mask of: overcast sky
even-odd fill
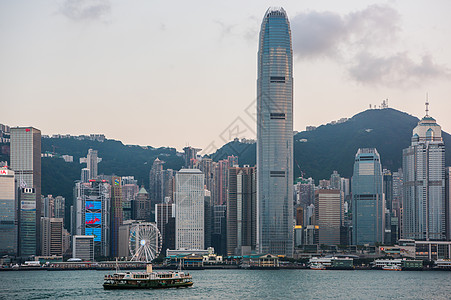
[[[294,130],[303,131],[307,125],[319,125],[358,113],[389,98],[389,106],[421,118],[424,114],[424,101],[429,92],[430,112],[446,132],[451,132],[450,102],[451,84],[451,0],[362,1],[261,1],[110,1],[106,0],[16,1],[0,0],[0,100],[2,115],[0,122],[11,126],[34,126],[46,134],[78,134],[100,133],[128,144],[175,147],[180,149],[187,144],[212,151],[234,136],[254,137],[258,35],[262,18],[268,6],[284,6],[291,23],[294,57]]]

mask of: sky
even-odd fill
[[[425,100],[428,93],[430,113],[446,132],[451,132],[450,104],[451,86],[451,0],[367,1],[363,0],[283,1],[206,1],[144,1],[82,0],[14,1],[0,0],[0,105],[2,113],[0,123],[12,126],[34,126],[47,135],[104,133],[107,138],[120,140],[125,144],[175,147],[179,150],[188,144],[210,153],[235,137],[255,138],[255,112],[258,34],[265,11],[271,6],[282,6],[288,14],[291,25],[294,60],[294,130],[301,131],[310,125],[316,126],[356,114],[388,99],[388,106],[421,118],[425,113]]]

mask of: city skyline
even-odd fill
[[[3,122],[11,126],[36,126],[45,134],[68,133],[75,135],[92,133],[92,127],[109,138],[122,140],[126,144],[181,147],[189,144],[205,149],[212,141],[219,147],[230,139],[221,134],[239,121],[244,137],[255,138],[255,126],[248,109],[255,101],[255,76],[259,23],[266,8],[279,3],[253,2],[242,4],[236,10],[236,3],[212,4],[200,1],[196,5],[180,3],[175,11],[164,3],[129,6],[113,1],[74,1],[27,3],[2,3],[0,11],[0,62],[4,67],[0,72],[0,96],[3,108],[8,111]],[[288,0],[281,4],[289,13],[293,33],[295,106],[294,129],[300,131],[308,125],[318,125],[352,115],[388,98],[389,105],[421,118],[426,91],[430,94],[431,109],[445,131],[451,131],[451,121],[447,121],[446,115],[450,59],[448,55],[451,45],[446,37],[450,22],[446,13],[451,4],[440,0],[433,6],[417,1],[392,1],[378,5],[373,1],[349,1],[338,4],[331,1],[307,5]],[[211,112],[210,104],[221,108],[221,114]],[[195,121],[192,115],[203,116]],[[169,115],[172,121],[165,122]],[[206,73],[215,76],[201,76]]]

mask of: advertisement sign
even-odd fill
[[[86,201],[86,207],[85,205],[86,210],[101,210],[101,202],[99,201]]]
[[[86,213],[85,222],[86,225],[100,225],[101,223],[101,213]]]
[[[101,241],[101,228],[86,228],[85,231],[85,235],[93,235],[94,237],[94,241]]]
[[[21,210],[29,211],[33,211],[36,210],[36,202],[34,201],[21,201]]]

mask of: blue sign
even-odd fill
[[[101,228],[85,228],[85,235],[93,235],[94,237],[94,241],[101,241]]]
[[[86,210],[101,210],[101,202],[99,201],[86,201],[86,207],[85,205]]]
[[[86,225],[100,225],[101,223],[101,213],[86,213],[85,222]]]

